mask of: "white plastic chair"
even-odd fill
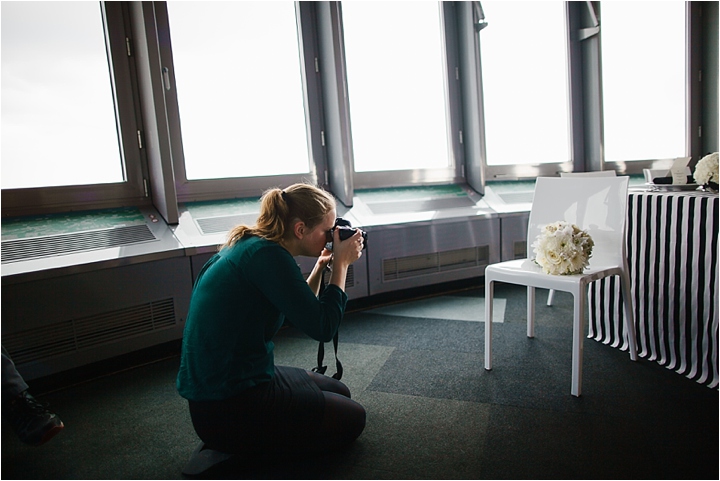
[[[615,177],[616,175],[615,170],[607,170],[605,171],[577,172],[561,172],[560,175],[562,177],[571,177],[575,178],[578,177]],[[554,289],[549,290],[546,306],[552,306],[553,299],[554,295]]]
[[[572,352],[572,372],[571,395],[581,396],[583,343],[584,337],[584,317],[588,284],[608,276],[619,275],[625,311],[625,328],[630,350],[630,360],[637,360],[637,353],[631,292],[625,252],[625,229],[628,177],[601,177],[547,178],[539,177],[536,183],[534,197],[529,219],[527,239],[527,258],[507,261],[488,266],[485,271],[485,370],[492,370],[492,326],[494,282],[502,282],[527,286],[527,337],[534,338],[534,320],[535,288],[553,289],[572,293],[574,297],[574,310]],[[571,275],[548,275],[532,260],[534,256],[532,244],[545,225],[562,220],[574,224],[587,231],[594,241],[593,252],[588,267],[583,274]]]

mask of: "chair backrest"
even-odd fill
[[[616,175],[615,170],[608,170],[604,171],[579,172],[561,172],[560,175],[562,177],[615,177]]]
[[[529,218],[527,242],[527,257],[533,258],[534,254],[532,245],[544,226],[557,221],[565,221],[571,223],[588,232],[594,242],[593,254],[589,262],[590,266],[625,266],[625,227],[628,192],[628,177],[590,177],[559,178],[539,177],[536,183],[533,202]]]

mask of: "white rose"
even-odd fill
[[[589,265],[588,260],[592,253],[592,249],[594,244],[587,232],[580,229],[576,226],[563,221],[559,221],[544,226],[540,234],[535,240],[532,246],[535,254],[535,262],[540,265],[545,273],[554,275],[575,274],[580,273]]]
[[[697,183],[704,185],[713,182],[717,183],[720,181],[720,177],[718,173],[718,153],[716,152],[707,155],[701,159],[695,167],[694,178]]]

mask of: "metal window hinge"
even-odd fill
[[[325,170],[324,173],[325,181],[325,185],[329,185],[329,175],[327,170]]]
[[[148,181],[145,177],[143,180],[144,191],[145,197],[149,197],[149,194]]]
[[[698,126],[698,137],[702,137],[702,126]]]
[[[589,15],[591,20],[592,25],[586,28],[582,28],[578,30],[578,40],[582,41],[592,37],[596,35],[600,32],[600,24],[598,20],[597,15],[591,1],[586,1],[585,4]]]
[[[324,148],[325,146],[325,135],[324,131],[322,131],[320,132],[321,138],[321,144]]]
[[[598,26],[593,26],[595,27],[591,27],[580,29],[578,32],[578,40],[581,41],[585,40],[592,37],[596,35],[600,32],[600,27]]]
[[[459,67],[457,67],[455,68],[456,80],[459,80]]]
[[[463,144],[463,132],[461,129],[459,132],[459,140],[460,144]]]
[[[137,134],[138,144],[139,149],[143,149],[143,145],[142,134],[141,130],[137,130]]]
[[[127,55],[128,57],[132,57],[132,50],[131,39],[128,37],[127,36],[125,40],[126,42],[126,49]]]
[[[702,77],[703,71],[701,70],[699,70],[698,75],[698,81],[701,82],[702,82]]]
[[[316,56],[314,59],[315,72],[318,73],[319,71],[319,64],[318,59]]]

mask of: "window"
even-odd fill
[[[119,182],[125,180],[119,148],[111,82],[108,74],[108,64],[100,5],[96,3],[76,2],[2,2],[2,189]]]
[[[564,2],[554,1],[527,2],[483,1],[482,6],[488,25],[480,33],[484,120],[486,141],[486,161],[488,166],[510,166],[523,164],[562,163],[571,161],[570,155],[568,85],[567,30]],[[502,172],[503,168],[490,168],[490,172]]]
[[[172,55],[184,161],[181,167],[186,180],[268,176],[284,174],[307,174],[311,172],[311,158],[309,153],[302,72],[302,57],[299,50],[296,10],[293,2],[169,2],[167,6],[172,46]]]
[[[447,72],[442,9],[434,2],[342,2],[343,30],[354,163],[355,172],[400,170],[441,169],[449,171],[455,166],[449,138],[450,126],[448,111]]]
[[[136,122],[133,112],[133,98],[125,42],[122,7],[118,4],[107,6],[92,2],[2,2],[2,147],[3,214],[31,211],[43,203],[51,203],[57,209],[79,204],[92,208],[86,199],[91,198],[97,207],[119,205],[141,201],[143,194]],[[53,194],[39,195],[30,191],[50,188]]]
[[[669,1],[665,2],[601,2],[602,73],[604,141],[604,162],[665,159],[685,156],[686,151],[685,24],[685,2]]]

